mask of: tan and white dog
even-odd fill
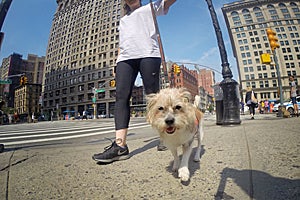
[[[198,144],[195,156],[193,161],[200,162],[201,142],[203,135],[203,113],[198,110],[191,102],[191,94],[184,88],[176,89],[178,88],[168,88],[166,89],[162,89],[158,94],[152,94],[147,96],[147,121],[151,124],[153,128],[157,130],[164,144],[172,153],[174,157],[174,161],[172,171],[178,171],[178,177],[183,181],[188,181],[190,177],[190,174],[188,166],[189,159],[192,151],[192,144],[195,137],[197,138]],[[182,146],[182,156],[181,163],[178,154],[178,147]]]

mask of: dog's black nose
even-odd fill
[[[175,119],[173,117],[169,117],[165,119],[165,123],[168,125],[172,125],[174,123]]]

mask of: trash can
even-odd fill
[[[223,123],[223,112],[224,108],[223,103],[223,91],[220,85],[214,85],[213,87],[214,91],[214,95],[216,106],[216,124],[218,125],[222,125]]]

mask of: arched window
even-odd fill
[[[292,2],[291,1],[290,6],[292,9],[292,10],[296,17],[300,15],[300,11],[296,3]]]
[[[274,19],[278,18],[277,12],[274,6],[270,4],[268,5],[267,6],[268,11],[271,16],[272,19]]]
[[[293,6],[297,7],[297,4],[293,2],[292,3],[291,1],[290,6],[295,7]]]
[[[285,7],[287,6],[283,3],[279,3],[279,5],[278,3],[279,7]]]
[[[234,11],[232,13],[231,11],[231,16],[238,16],[238,12]]]
[[[279,6],[282,13],[285,19],[291,18],[291,16],[289,12],[289,11],[284,3],[279,3]]]
[[[253,10],[258,22],[262,22],[265,21],[263,14],[260,8],[258,7],[254,7]]]
[[[236,26],[240,26],[241,24],[240,18],[238,12],[234,11],[232,12],[231,13],[232,19],[235,25]]]
[[[253,21],[250,13],[248,9],[243,9],[242,12],[243,16],[245,20],[246,24],[250,24],[254,22]]]

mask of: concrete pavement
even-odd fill
[[[187,183],[180,183],[176,173],[171,172],[172,157],[170,151],[157,152],[156,147],[158,140],[156,132],[150,137],[139,139],[128,137],[128,143],[132,157],[128,160],[116,162],[106,165],[98,165],[90,158],[93,154],[102,151],[110,142],[97,142],[97,137],[91,138],[90,142],[71,144],[19,149],[10,149],[0,154],[0,199],[7,200],[30,199],[130,199],[193,199],[197,200],[230,199],[246,200],[244,199],[273,200],[300,199],[300,118],[278,118],[273,114],[257,115],[255,120],[250,120],[249,115],[241,116],[242,121],[241,125],[231,126],[218,126],[215,119],[205,120],[203,150],[200,164],[190,161],[191,180]],[[139,131],[134,130],[129,134],[142,134],[146,131],[152,131],[151,127]]]

